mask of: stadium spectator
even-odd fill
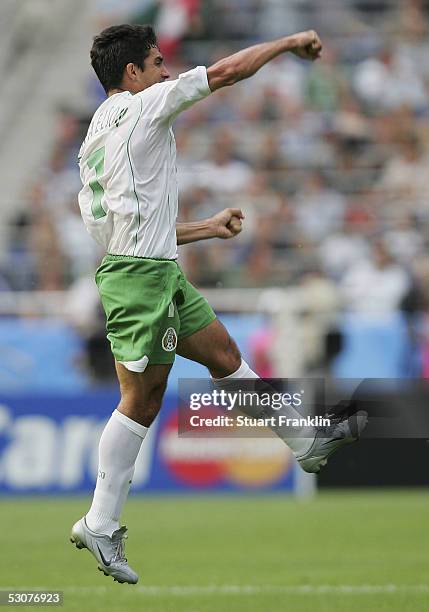
[[[374,245],[371,259],[359,260],[348,271],[341,280],[339,287],[346,308],[350,311],[365,313],[380,314],[392,313],[398,310],[404,297],[410,288],[411,282],[409,274],[395,261],[382,241],[378,241]]]
[[[239,192],[246,187],[252,176],[251,170],[248,164],[241,160],[237,159],[234,148],[234,142],[230,132],[225,129],[220,129],[215,135],[211,150],[210,158],[201,164],[198,179],[199,185],[213,192],[225,195],[231,195]]]
[[[392,48],[384,47],[382,51],[375,57],[368,58],[357,67],[353,81],[356,92],[359,98],[372,109],[392,110],[406,104],[417,110],[424,108],[427,104],[425,85],[414,64],[407,62],[402,54],[396,54]]]
[[[314,242],[318,241],[329,234],[335,232],[341,226],[345,211],[345,201],[341,194],[328,187],[323,175],[321,172],[313,172],[301,188],[296,197],[295,202],[296,208],[295,212],[297,228],[301,231],[306,238]]]

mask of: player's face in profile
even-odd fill
[[[155,47],[150,50],[150,54],[145,60],[144,64],[145,70],[139,72],[139,80],[143,90],[157,83],[162,82],[171,77],[164,64],[164,59],[161,53],[157,47]]]

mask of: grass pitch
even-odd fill
[[[139,585],[119,585],[97,571],[95,561],[88,551],[79,551],[68,542],[70,526],[87,510],[89,498],[5,498],[0,502],[1,540],[0,588],[33,589],[40,588],[64,590],[64,609],[81,611],[216,612],[223,609],[234,612],[333,612],[364,611],[415,612],[429,609],[429,537],[428,533],[429,491],[322,493],[309,502],[282,496],[258,497],[133,497],[127,504],[124,520],[130,531],[126,554],[140,575]]]

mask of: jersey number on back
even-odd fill
[[[104,171],[104,167],[105,147],[103,146],[90,155],[87,162],[90,169],[95,169],[96,176],[95,179],[90,182],[89,185],[93,193],[93,198],[91,206],[92,213],[95,220],[99,219],[107,215],[101,204],[104,193],[104,188],[100,185],[99,180]]]

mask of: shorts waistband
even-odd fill
[[[133,261],[150,261],[169,262],[178,263],[176,259],[159,258],[145,257],[134,256],[115,254],[107,253],[104,257],[104,259],[116,260]]]

